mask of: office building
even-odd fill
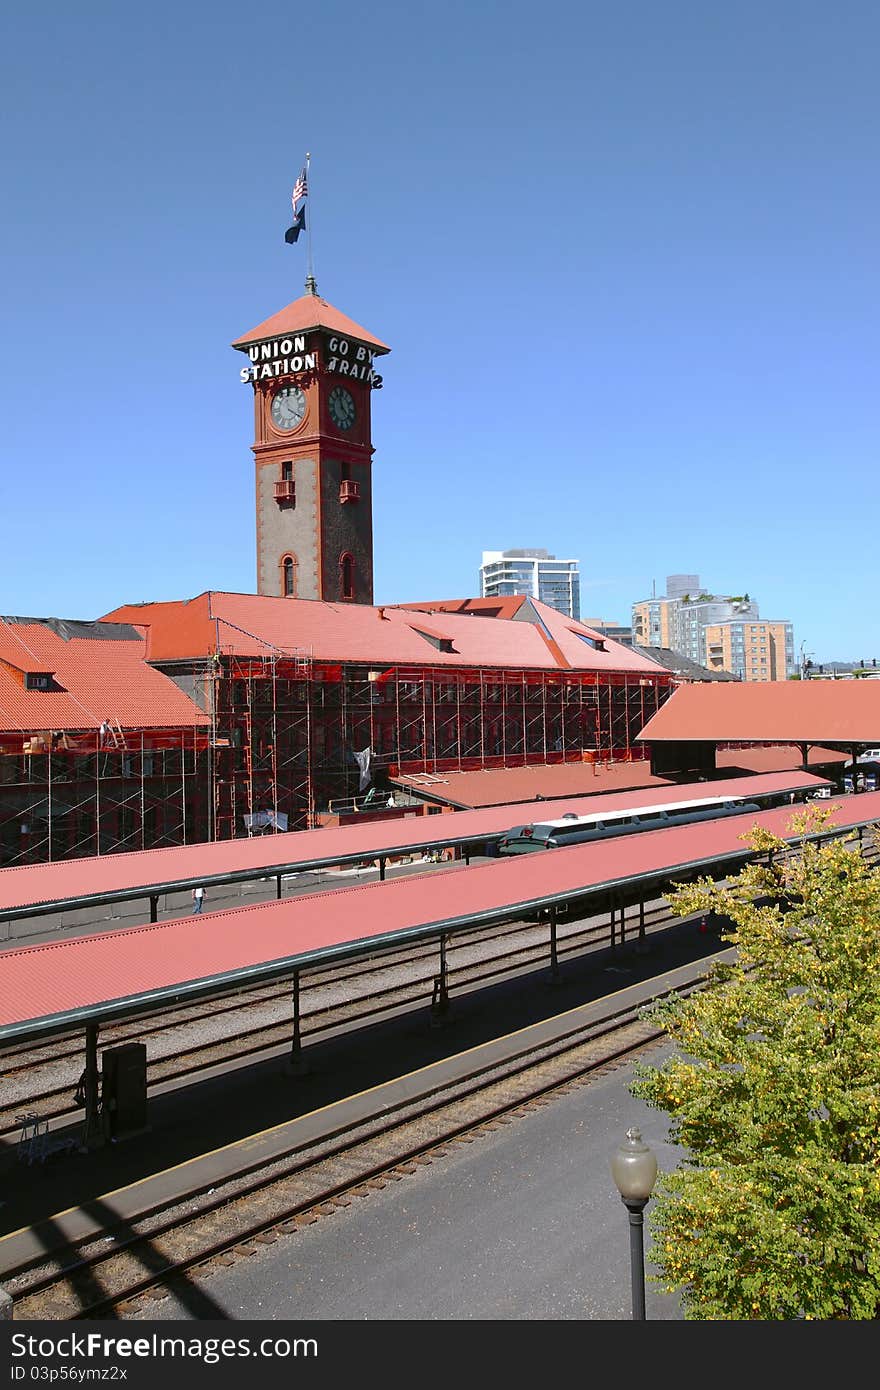
[[[505,551],[484,551],[480,571],[480,597],[505,597],[523,595],[535,598],[571,618],[579,621],[580,613],[580,593],[578,560],[561,560],[543,549],[514,549]]]

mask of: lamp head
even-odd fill
[[[611,1173],[623,1201],[647,1201],[651,1194],[658,1170],[657,1161],[652,1151],[643,1141],[639,1127],[633,1127],[627,1130],[625,1138],[611,1160]]]

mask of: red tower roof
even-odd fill
[[[390,348],[361,326],[316,294],[305,294],[234,341],[232,347],[241,350],[255,342],[284,336],[314,328],[325,328],[372,346],[377,354],[390,352]]]

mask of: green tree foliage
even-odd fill
[[[648,1218],[658,1282],[680,1295],[686,1318],[703,1320],[870,1319],[880,1316],[880,873],[839,840],[813,841],[833,812],[812,807],[793,816],[791,832],[800,836],[794,852],[758,826],[745,838],[760,856],[725,887],[707,879],[679,888],[671,903],[678,914],[717,911],[734,924],[723,940],[736,946],[736,962],[714,966],[709,987],[686,998],[676,997],[652,1010],[677,1047],[662,1067],[638,1066],[633,1092],[671,1116],[671,1139],[685,1151],[677,1170],[659,1176]]]

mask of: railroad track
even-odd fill
[[[297,1143],[295,1124],[269,1164],[248,1145],[233,1146],[234,1161],[226,1178],[182,1189],[164,1203],[148,1203],[117,1226],[106,1225],[78,1241],[4,1270],[3,1283],[14,1300],[13,1318],[61,1320],[127,1316],[145,1294],[163,1298],[185,1272],[254,1255],[261,1244],[294,1236],[298,1229],[443,1155],[452,1144],[469,1141],[570,1089],[662,1042],[665,1034],[639,1017],[648,1000],[703,987],[709,962],[705,961],[565,1014],[538,1029],[532,1027],[499,1043],[464,1054],[454,1080],[440,1086],[427,1067],[392,1108],[378,1093],[372,1113],[362,1114],[355,1128],[341,1122],[337,1106],[319,1113],[328,1120],[321,1132]]]
[[[248,992],[231,1006],[170,1008],[171,1031],[161,1012],[147,1028],[109,1028],[102,1035],[102,1047],[112,1046],[120,1041],[157,1035],[170,1038],[172,1049],[148,1061],[148,1084],[181,1080],[222,1063],[231,1063],[291,1044],[290,985],[285,988]],[[303,978],[301,1028],[302,1040],[314,1042],[334,1030],[372,1023],[430,999],[436,968],[437,946],[412,957],[397,951],[393,963],[384,957],[380,963],[348,973],[341,981],[326,970]],[[38,1081],[41,1067],[54,1069],[62,1062],[73,1061],[76,1069],[60,1081],[22,1095],[0,1107],[0,1137],[14,1135],[21,1127],[21,1116],[27,1112],[54,1123],[79,1113],[73,1095],[83,1057],[81,1041],[78,1047],[64,1045],[55,1053],[44,1047],[18,1056],[12,1065],[2,1064],[3,1079],[26,1075]],[[549,964],[546,928],[531,923],[491,934],[490,943],[508,938],[508,949],[459,966],[448,966],[449,991],[460,994],[496,982],[514,972]],[[604,945],[609,931],[606,919],[581,928],[575,923],[558,929],[558,960]],[[307,1007],[310,993],[354,979],[366,982],[366,991],[342,1002]],[[230,1031],[228,1015],[282,1003],[287,1011],[285,1017]],[[189,1044],[174,1044],[173,1029],[181,1029],[208,1018],[219,1036]],[[427,960],[430,970],[404,982],[378,987],[376,978],[406,964],[418,966]],[[662,931],[676,921],[662,904],[645,913],[646,935]],[[448,954],[483,948],[478,936],[468,932],[466,941],[455,941]]]
[[[102,1042],[108,1046],[168,1032],[169,1023],[185,1025],[206,1018],[212,1019],[290,997],[290,985],[288,981],[285,985],[252,986],[214,1000],[165,1006],[140,1015],[138,1021],[108,1025],[102,1031]],[[437,943],[396,947],[382,953],[381,961],[363,960],[317,968],[302,979],[302,997],[325,984],[334,985],[373,976],[397,965],[409,965],[426,959],[437,962]],[[82,1056],[82,1040],[78,1031],[70,1040],[64,1034],[58,1042],[46,1044],[14,1044],[0,1054],[0,1076],[6,1080],[46,1062],[56,1063],[69,1058],[79,1060]],[[482,928],[455,934],[453,950],[479,948],[535,931],[535,923],[516,922],[495,928]],[[659,918],[670,919],[669,910],[662,901],[646,909],[646,924],[655,922]]]
[[[412,1087],[394,1108],[379,1102],[375,1112],[353,1126],[337,1124],[303,1142],[294,1137],[267,1161],[263,1157],[237,1160],[224,1178],[177,1192],[171,1201],[148,1204],[125,1220],[15,1266],[7,1264],[3,1280],[13,1298],[15,1319],[77,1319],[128,1316],[148,1297],[164,1298],[189,1271],[214,1267],[254,1255],[262,1244],[293,1237],[299,1229],[442,1156],[454,1144],[468,1141],[569,1090],[663,1042],[664,1034],[640,1017],[648,1000],[703,987],[710,960],[733,956],[724,952],[644,985],[638,1000],[627,990],[561,1017],[558,1035],[537,1044],[517,1043],[504,1059],[462,1071],[449,1086],[430,1087],[414,1101]],[[880,855],[870,850],[865,856],[873,864]],[[337,1113],[337,1107],[327,1108],[328,1119]]]

